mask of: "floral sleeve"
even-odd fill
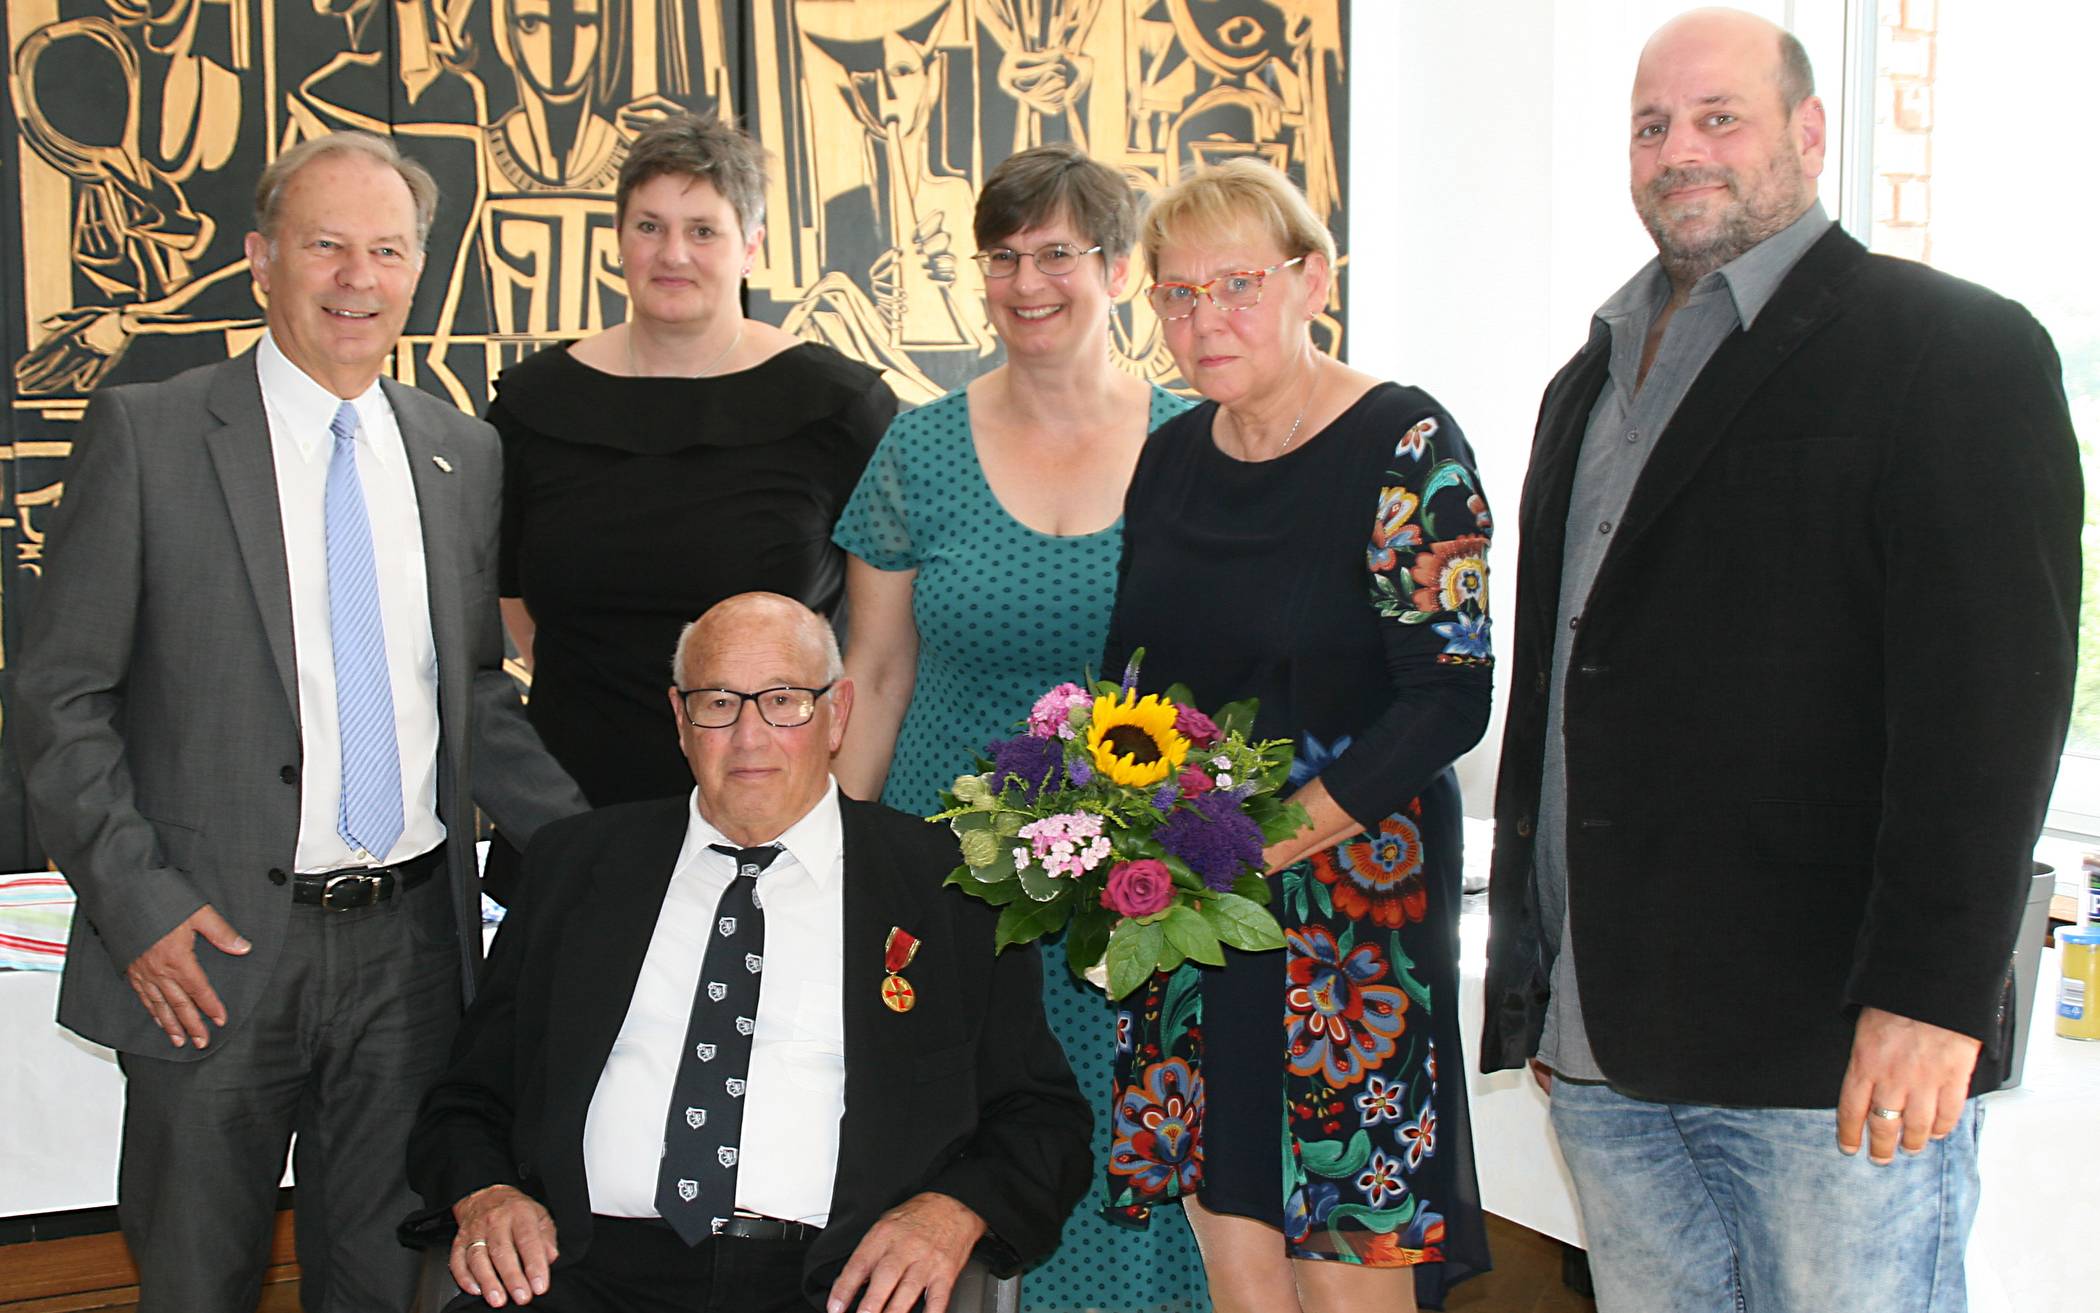
[[[1492,672],[1486,557],[1492,523],[1467,442],[1450,417],[1437,409],[1418,418],[1399,435],[1384,463],[1366,553],[1370,603],[1379,619],[1392,701],[1382,714],[1319,774],[1337,803],[1351,816],[1370,825],[1415,797],[1438,773],[1477,742],[1486,727]]]
[[[1442,664],[1492,664],[1489,628],[1486,554],[1493,522],[1475,473],[1463,459],[1439,456],[1437,440],[1444,430],[1437,416],[1428,416],[1411,427],[1397,443],[1380,497],[1367,555],[1374,604],[1380,614],[1404,625],[1426,625],[1445,641],[1435,658]]]

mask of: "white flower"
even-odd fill
[[[1223,789],[1232,787],[1233,783],[1233,779],[1229,772],[1221,771],[1216,775],[1215,780],[1217,787]]]
[[[1024,869],[1028,864],[1032,853],[1028,846],[1023,845],[1012,848],[1012,854],[1016,870]]]

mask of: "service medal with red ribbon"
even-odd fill
[[[913,986],[899,973],[914,960],[920,942],[917,937],[900,927],[891,927],[885,941],[884,964],[885,978],[881,987],[881,997],[885,1006],[897,1013],[907,1012],[915,1006],[916,996]]]

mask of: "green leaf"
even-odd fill
[[[1157,970],[1165,935],[1158,925],[1145,925],[1126,921],[1116,926],[1110,937],[1107,950],[1109,973],[1109,997],[1119,1000],[1136,989]]]
[[[1267,906],[1271,896],[1268,883],[1261,874],[1244,874],[1237,878],[1231,892],[1240,897],[1260,905]]]
[[[950,823],[955,832],[959,835],[974,831],[991,829],[994,813],[978,810],[971,810],[955,816]]]
[[[1022,890],[1018,881],[1011,879],[996,883],[965,885],[964,891],[993,906],[1006,907],[1022,897]]]
[[[1160,959],[1155,967],[1162,972],[1171,972],[1179,968],[1187,959],[1171,942],[1163,941]]]
[[[1222,705],[1211,719],[1225,734],[1238,733],[1251,738],[1260,703],[1258,699],[1248,699]]]
[[[1283,947],[1284,941],[1281,930],[1273,916],[1263,906],[1234,894],[1226,893],[1213,896],[1205,901],[1202,912],[1220,939],[1227,944],[1246,951],[1262,951]]]
[[[1006,906],[1002,912],[995,930],[995,951],[1002,951],[1012,945],[1032,942],[1043,934],[1060,927],[1069,915],[1069,905],[1064,902],[1040,903],[1022,898]]]
[[[1165,700],[1173,702],[1179,705],[1194,705],[1195,699],[1192,690],[1184,683],[1177,682],[1168,686],[1162,695]]]
[[[1075,912],[1066,934],[1065,947],[1068,965],[1076,978],[1084,979],[1084,972],[1103,960],[1114,918],[1103,909],[1088,910],[1083,908]]]
[[[1203,891],[1206,887],[1200,877],[1198,877],[1182,858],[1169,854],[1162,859],[1169,870],[1177,887],[1194,891]]]
[[[1071,891],[1073,887],[1071,881],[1053,876],[1038,865],[1032,863],[1019,871],[1019,882],[1029,898],[1039,902],[1047,902]]]
[[[1181,955],[1207,965],[1222,966],[1224,959],[1217,935],[1201,913],[1186,905],[1175,905],[1169,909],[1162,925],[1167,943]]]
[[[1370,1159],[1371,1145],[1367,1132],[1359,1128],[1346,1144],[1339,1141],[1300,1141],[1301,1162],[1308,1172],[1328,1178],[1339,1178],[1352,1175],[1362,1170]]]

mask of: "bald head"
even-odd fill
[[[749,846],[773,841],[817,805],[830,790],[830,758],[841,745],[853,698],[852,682],[842,677],[837,645],[827,622],[797,602],[776,594],[746,593],[719,602],[683,632],[674,661],[669,703],[681,744],[695,780],[695,805],[700,816],[737,844]]]
[[[1630,145],[1632,199],[1657,248],[1662,265],[1680,296],[1702,278],[1788,227],[1812,207],[1824,157],[1825,118],[1798,42],[1764,18],[1731,9],[1700,9],[1677,17],[1656,31],[1642,51],[1633,88]]]
[[[672,674],[677,687],[692,687],[690,680],[728,640],[777,639],[797,648],[806,658],[810,677],[820,684],[833,682],[843,675],[843,665],[835,634],[823,618],[791,598],[772,593],[750,592],[724,599],[681,630],[672,659]]]
[[[1782,110],[1791,111],[1814,93],[1813,71],[1804,47],[1791,32],[1759,16],[1731,8],[1713,7],[1690,10],[1659,27],[1643,48],[1636,80],[1636,92],[1652,60],[1667,68],[1691,59],[1721,57],[1733,67],[1768,81],[1777,93]]]

